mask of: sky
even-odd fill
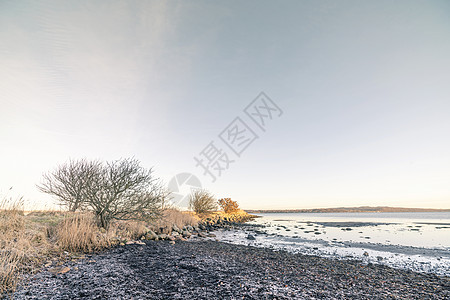
[[[450,208],[450,1],[119,1],[14,1],[0,0],[0,196],[25,198],[28,208],[49,208],[55,199],[36,190],[42,175],[68,160],[82,158],[111,160],[134,157],[167,183],[184,178],[186,173],[219,198],[230,197],[247,209],[276,209],[353,206],[388,206]],[[264,113],[265,127],[258,127],[258,116],[245,113],[246,106]],[[222,170],[206,165],[215,148]],[[193,185],[179,181],[179,194],[188,193]],[[232,149],[238,141],[246,147],[238,156]],[[241,132],[246,129],[231,146],[230,133]],[[265,110],[258,97],[262,91],[267,96]],[[195,158],[202,159],[205,168],[197,164]]]

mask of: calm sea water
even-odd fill
[[[294,236],[314,240],[368,243],[379,243],[383,244],[431,248],[450,249],[450,212],[403,212],[401,213],[273,213],[257,214],[262,217],[257,219],[253,223],[267,225],[267,232],[290,237]]]
[[[420,272],[429,272],[441,275],[450,276],[450,212],[428,213],[275,213],[257,214],[261,216],[249,223],[262,226],[232,231],[222,230],[217,232],[218,239],[224,242],[276,249],[309,255],[314,255],[338,259],[355,259],[364,263],[384,264],[392,267],[407,269]],[[250,234],[253,238],[249,239]]]

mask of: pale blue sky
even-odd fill
[[[30,203],[48,204],[50,198],[35,189],[42,173],[71,158],[82,157],[112,159],[135,156],[167,182],[177,173],[188,172],[197,175],[204,185],[219,197],[232,197],[245,208],[294,208],[377,205],[450,208],[450,1],[444,1],[77,1],[3,1],[0,6],[0,193],[5,194],[12,185],[14,194],[24,195]],[[267,129],[215,183],[202,175],[193,158],[227,126],[262,90],[285,111],[282,116],[270,123]]]

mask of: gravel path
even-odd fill
[[[200,241],[178,242],[173,246],[165,242],[146,241],[146,245],[128,245],[112,249],[100,254],[90,256],[84,259],[66,264],[65,273],[53,273],[47,270],[33,276],[25,287],[19,288],[13,298],[18,299],[350,299],[450,299],[450,278],[395,269],[379,265],[362,265],[355,261],[339,261],[254,247],[234,245],[219,242],[202,240]]]

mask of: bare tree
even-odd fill
[[[101,166],[100,162],[96,161],[89,161],[85,159],[81,159],[79,160],[70,160],[66,163],[59,166],[52,172],[43,175],[43,179],[41,184],[37,186],[40,191],[57,197],[62,205],[68,208],[69,211],[76,211],[86,205],[86,200],[83,196],[83,191],[98,171]]]
[[[94,212],[98,220],[100,226],[107,228],[112,220],[146,220],[158,218],[160,216],[163,202],[169,197],[169,193],[163,186],[160,180],[154,177],[152,169],[148,170],[140,166],[139,160],[133,159],[122,159],[116,161],[103,163],[97,162],[92,162],[87,173],[81,165],[74,169],[80,172],[79,177],[83,178],[81,180],[76,176],[70,176],[70,184],[59,186],[58,190],[52,189],[51,194],[58,196],[62,203],[67,203],[66,194],[72,194],[72,191],[76,191],[76,195],[82,200],[82,204]],[[46,186],[55,187],[54,182],[59,182],[59,177],[55,177],[53,173],[45,177],[47,184]],[[66,168],[65,164],[57,170]],[[43,191],[47,192],[48,188]],[[83,164],[87,162],[83,160]]]
[[[218,208],[217,202],[213,195],[209,192],[206,190],[195,190],[190,196],[189,204],[189,208],[198,214],[201,214],[210,213],[217,210]]]
[[[106,163],[95,181],[90,181],[88,186],[84,192],[90,206],[98,217],[100,225],[105,228],[108,227],[111,220],[154,219],[160,216],[163,202],[168,197],[168,193],[163,187],[160,181],[152,176],[152,169],[147,170],[140,166],[139,161],[132,159],[125,159]]]

